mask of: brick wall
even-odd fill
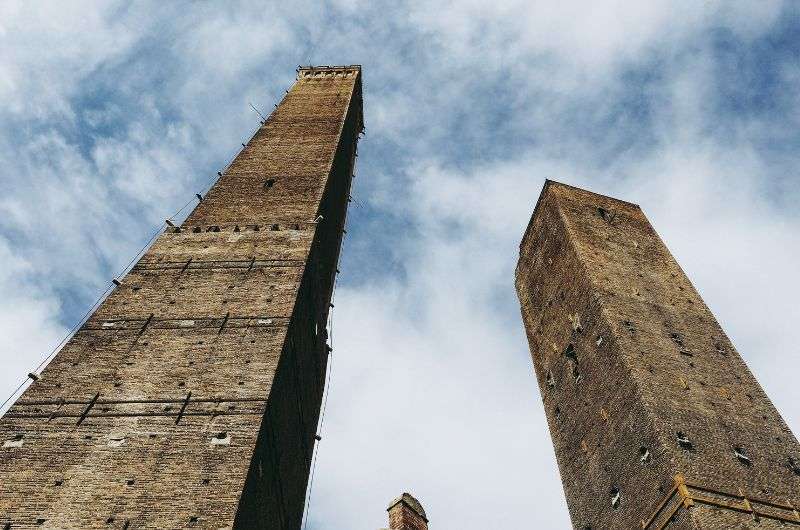
[[[408,493],[404,493],[390,504],[388,508],[389,520],[389,530],[428,530],[428,520],[425,512],[418,500]]]
[[[326,324],[340,246],[358,135],[362,130],[360,67],[299,69],[297,83],[181,227],[167,229],[106,300],[0,421],[0,524],[16,528],[299,528],[327,365]]]
[[[549,181],[545,186],[522,243],[516,278],[523,319],[574,528],[658,528],[716,528],[750,527],[758,517],[762,529],[800,521],[788,502],[800,505],[800,445],[684,273],[638,206]],[[676,476],[700,488],[676,488]]]

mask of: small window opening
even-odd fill
[[[797,459],[792,457],[792,456],[788,456],[788,466],[791,471],[795,474],[799,476],[800,476],[800,461]]]
[[[276,181],[274,178],[269,178],[271,179],[267,179],[265,183],[265,188],[269,188],[273,187]]]
[[[115,520],[114,517],[110,517],[106,519],[106,524],[112,524],[114,521]]]
[[[202,480],[202,484],[205,485],[211,484],[210,483],[210,479],[208,478],[206,478]]]
[[[555,388],[555,381],[551,371],[548,370],[547,374],[546,375],[546,384],[551,388]]]
[[[55,486],[59,486],[63,485],[63,479],[57,479],[54,483]]]
[[[230,445],[231,436],[227,432],[223,431],[218,433],[211,438],[211,445]]]
[[[602,219],[611,224],[614,220],[616,216],[615,212],[608,210],[602,207],[598,207],[597,210],[598,214]]]
[[[603,341],[603,337],[598,335],[595,342],[598,347],[602,345]]]
[[[273,231],[278,231],[279,229],[279,225],[277,224],[272,224],[270,230]]]
[[[18,448],[23,446],[24,440],[24,434],[15,434],[12,438],[4,441],[2,448]]]
[[[235,225],[235,228],[234,226],[233,232],[240,232],[240,229],[239,225]]]
[[[560,416],[561,410],[560,412],[560,407],[556,406],[554,410],[554,413],[557,418]]]
[[[640,450],[640,463],[644,465],[645,464],[649,463],[652,459],[651,453],[647,447],[641,447]]]
[[[611,500],[611,504],[612,508],[616,510],[619,506],[621,497],[620,489],[615,486],[610,489]]]
[[[746,454],[744,450],[740,447],[734,447],[734,454],[741,464],[748,466],[752,465],[752,461]]]
[[[126,481],[126,485],[131,486],[133,486],[135,484],[135,480],[133,479],[129,479]]]
[[[37,525],[43,525],[46,521],[46,519],[44,518],[38,518],[36,522]]]
[[[192,516],[189,518],[189,522],[191,523],[195,523],[198,522],[199,519],[198,516]]]
[[[674,343],[680,347],[684,346],[683,337],[678,333],[671,333],[670,336]]]
[[[676,438],[679,446],[686,450],[693,450],[693,444],[683,432],[679,431],[676,434]]]
[[[572,361],[576,363],[577,363],[577,355],[573,344],[569,344],[565,350],[564,355]]]
[[[193,233],[198,233],[202,232],[202,230],[200,226],[194,226],[192,230]]]

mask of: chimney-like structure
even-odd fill
[[[388,508],[389,520],[389,530],[428,530],[428,520],[424,510],[418,500],[408,493],[404,493],[391,502]]]
[[[649,530],[682,529],[800,528],[800,445],[700,296],[637,205],[550,181],[546,182],[520,247],[516,281],[522,314],[573,525],[578,530],[639,529]]]
[[[330,351],[326,330],[362,120],[361,71],[359,66],[300,68],[294,85],[182,225],[171,223],[102,304],[0,420],[0,528],[103,529],[181,528],[299,530]]]

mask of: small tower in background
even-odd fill
[[[387,510],[389,514],[389,530],[428,530],[428,520],[425,511],[417,499],[408,493],[404,493],[391,502]]]

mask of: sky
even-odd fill
[[[204,189],[259,124],[251,103],[266,113],[292,83],[299,64],[362,64],[366,136],[362,138],[332,323],[334,354],[329,395],[309,506],[307,529],[373,530],[386,526],[387,503],[405,490],[420,498],[434,530],[502,528],[569,528],[569,520],[512,283],[519,242],[546,177],[640,204],[795,433],[800,432],[800,399],[798,343],[800,238],[798,155],[800,144],[800,4],[780,1],[614,0],[544,2],[515,0],[445,2],[336,0],[332,2],[6,2],[0,3],[0,366],[2,400],[45,358],[166,218]]]

